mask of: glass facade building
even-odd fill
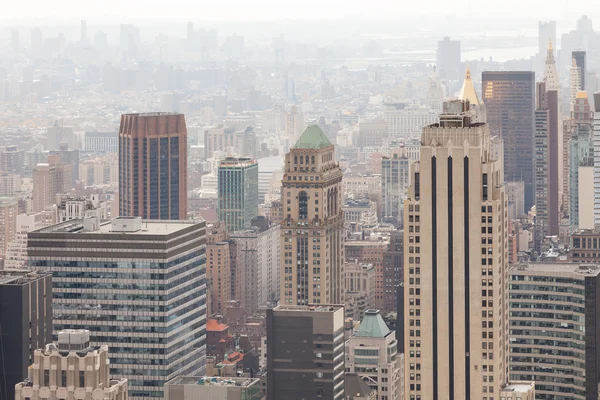
[[[228,157],[219,164],[218,171],[218,198],[219,220],[224,221],[229,232],[240,230],[251,225],[251,219],[258,216],[258,163],[254,160],[250,158],[240,158]]]
[[[131,217],[138,216],[147,219],[178,220],[187,218],[187,132],[184,115],[173,113],[149,113],[145,114],[122,114],[119,137],[119,215]]]
[[[595,265],[553,264],[520,264],[509,269],[509,295],[510,357],[509,364],[511,381],[535,381],[536,399],[569,400],[585,400],[598,398],[598,382],[600,375],[597,366],[599,358],[600,324],[598,307],[600,284],[600,267]]]
[[[500,136],[504,143],[504,172],[505,180],[509,182],[523,181],[525,185],[525,209],[527,210],[534,205],[534,171],[533,162],[534,142],[535,76],[534,72],[528,71],[511,71],[507,72],[493,71],[482,72],[482,93],[483,101],[486,106],[487,120],[491,134]]]
[[[116,378],[127,378],[129,382],[129,395],[131,399],[164,398],[163,383],[181,374],[205,374],[206,307],[205,221],[143,221],[139,218],[118,218],[112,221],[94,226],[86,220],[72,220],[29,233],[28,250],[31,268],[52,272],[53,278],[53,320],[55,333],[65,329],[88,329],[91,333],[91,342],[95,345],[109,345],[112,375]]]

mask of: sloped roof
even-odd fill
[[[346,395],[353,399],[365,399],[370,398],[371,393],[373,390],[363,380],[358,374],[345,373],[345,389]]]
[[[367,337],[384,338],[391,332],[384,321],[380,314],[379,310],[367,310],[360,324],[360,326],[355,336],[362,337]]]
[[[216,331],[224,331],[228,329],[228,325],[219,322],[218,320],[214,319],[207,319],[206,326],[206,330],[215,332]]]
[[[318,125],[312,125],[307,127],[293,148],[298,149],[319,149],[327,147],[333,145],[326,136]]]
[[[479,106],[480,104],[473,82],[471,78],[470,69],[467,67],[463,84],[459,95],[459,99],[464,100],[468,100],[472,106]]]

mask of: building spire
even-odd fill
[[[459,96],[459,99],[464,100],[468,100],[472,106],[477,106],[481,104],[479,100],[474,86],[472,81],[469,67],[467,66],[463,83]]]
[[[547,90],[559,90],[560,85],[554,57],[553,45],[551,40],[549,40],[548,45],[548,51],[545,63],[545,67],[543,79],[546,82]]]

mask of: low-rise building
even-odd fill
[[[256,378],[209,377],[181,376],[173,379],[165,384],[165,391],[167,400],[202,400],[206,399],[215,400],[258,400],[262,399],[261,386],[260,379]]]

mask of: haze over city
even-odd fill
[[[107,0],[103,2],[11,2],[0,17],[0,400],[310,400],[596,400],[600,399],[600,117],[600,9],[597,0],[563,1],[424,0],[419,2],[307,1],[295,4],[269,0],[202,3],[180,0],[165,3]]]

